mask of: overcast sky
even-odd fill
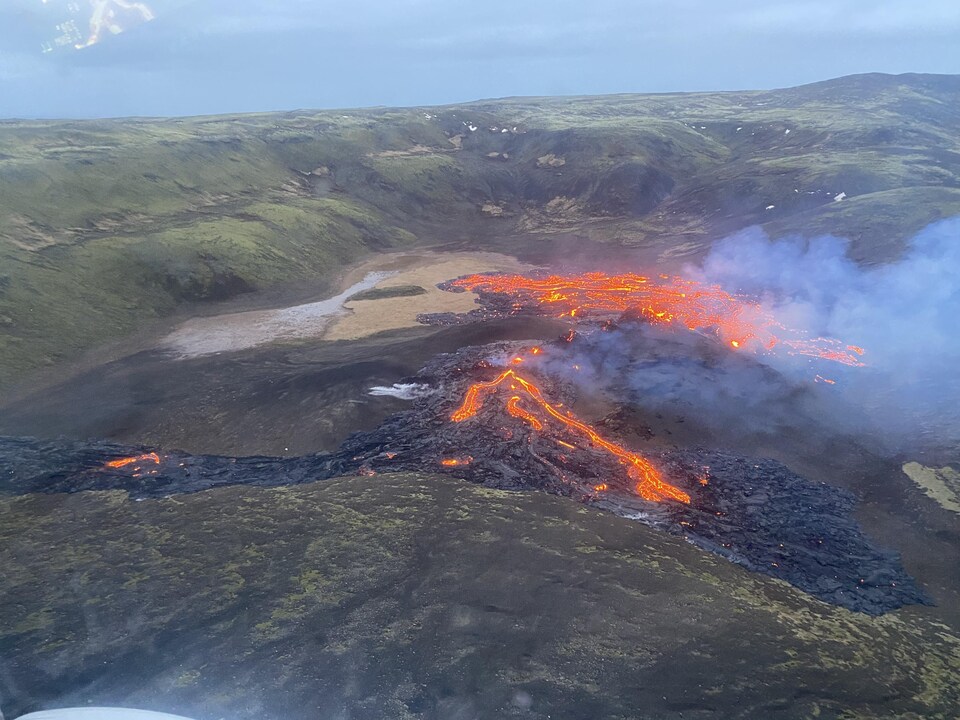
[[[436,104],[504,96],[779,88],[863,71],[960,73],[960,0],[443,0],[146,0],[158,18],[86,49],[41,54],[41,40],[56,33],[50,27],[50,6],[39,0],[0,0],[0,117],[76,117],[197,114],[284,109]]]

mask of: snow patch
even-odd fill
[[[369,395],[374,396],[389,396],[398,398],[404,400],[413,400],[430,394],[434,392],[428,385],[413,383],[396,383],[391,386],[375,386],[370,388]]]

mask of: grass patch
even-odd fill
[[[858,76],[783,91],[513,99],[428,108],[272,113],[160,120],[14,121],[0,123],[0,385],[129,332],[145,320],[170,313],[183,303],[216,300],[300,280],[324,280],[366,254],[415,245],[420,237],[470,242],[477,249],[512,248],[531,227],[539,233],[582,231],[590,239],[692,254],[711,240],[752,224],[762,224],[776,235],[826,233],[852,238],[857,261],[892,260],[923,223],[960,212],[960,120],[947,109],[960,105],[960,89],[954,79],[937,76]],[[578,214],[557,220],[547,210],[557,197],[568,198]],[[537,167],[537,157],[564,157],[562,167]],[[504,217],[490,219],[480,211],[488,203],[504,208]],[[509,154],[507,162],[490,163],[489,153]]]
[[[422,295],[427,293],[426,289],[420,286],[414,285],[405,285],[382,288],[374,288],[360,292],[348,298],[347,302],[354,301],[377,300],[400,297],[408,297]]]

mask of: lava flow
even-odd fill
[[[664,481],[659,471],[642,456],[601,438],[596,431],[576,418],[568,410],[565,414],[548,402],[534,383],[517,374],[514,369],[506,369],[492,381],[476,383],[470,386],[466,393],[462,404],[451,416],[452,421],[459,423],[475,416],[483,403],[484,397],[502,387],[512,392],[505,404],[508,414],[526,421],[535,431],[543,430],[546,417],[540,418],[532,411],[520,406],[525,398],[532,401],[535,406],[570,430],[617,457],[622,465],[626,465],[628,475],[634,483],[637,493],[646,500],[659,501],[669,498],[684,503],[690,503],[690,495]],[[601,484],[594,489],[599,492],[605,490],[607,485]],[[557,441],[566,446],[573,448],[569,443]]]
[[[789,353],[808,356],[852,366],[863,366],[864,349],[830,338],[809,338],[782,325],[757,301],[746,296],[730,293],[717,286],[677,277],[662,275],[655,279],[631,273],[612,276],[598,271],[570,276],[553,275],[545,276],[479,274],[463,277],[446,284],[449,288],[483,293],[508,295],[515,311],[531,306],[542,310],[553,306],[561,317],[579,318],[586,314],[637,313],[652,324],[696,330],[713,330],[724,344],[733,349],[750,349],[760,352],[770,352],[780,345]]]
[[[157,453],[152,452],[150,453],[117,459],[105,463],[105,468],[116,469],[123,468],[137,463],[152,462],[159,465],[161,461]]]

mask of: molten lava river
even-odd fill
[[[690,503],[690,496],[682,490],[666,482],[659,471],[641,455],[630,451],[615,443],[605,440],[592,428],[579,420],[569,411],[562,411],[547,401],[535,383],[519,375],[515,369],[506,369],[491,381],[476,383],[467,388],[463,403],[451,416],[452,421],[459,423],[475,417],[486,396],[499,390],[506,390],[509,396],[504,405],[507,413],[526,422],[534,431],[543,432],[546,423],[555,422],[564,429],[595,446],[601,448],[617,459],[627,468],[627,474],[635,484],[636,493],[648,501],[659,501],[667,498],[685,503]],[[576,449],[574,445],[558,438],[557,443],[571,450]],[[523,363],[523,356],[517,355],[510,362],[515,365]],[[594,491],[601,492],[607,489],[607,484],[594,485]],[[522,402],[530,406],[529,410],[521,406]],[[540,348],[534,348],[532,352],[538,354]]]

